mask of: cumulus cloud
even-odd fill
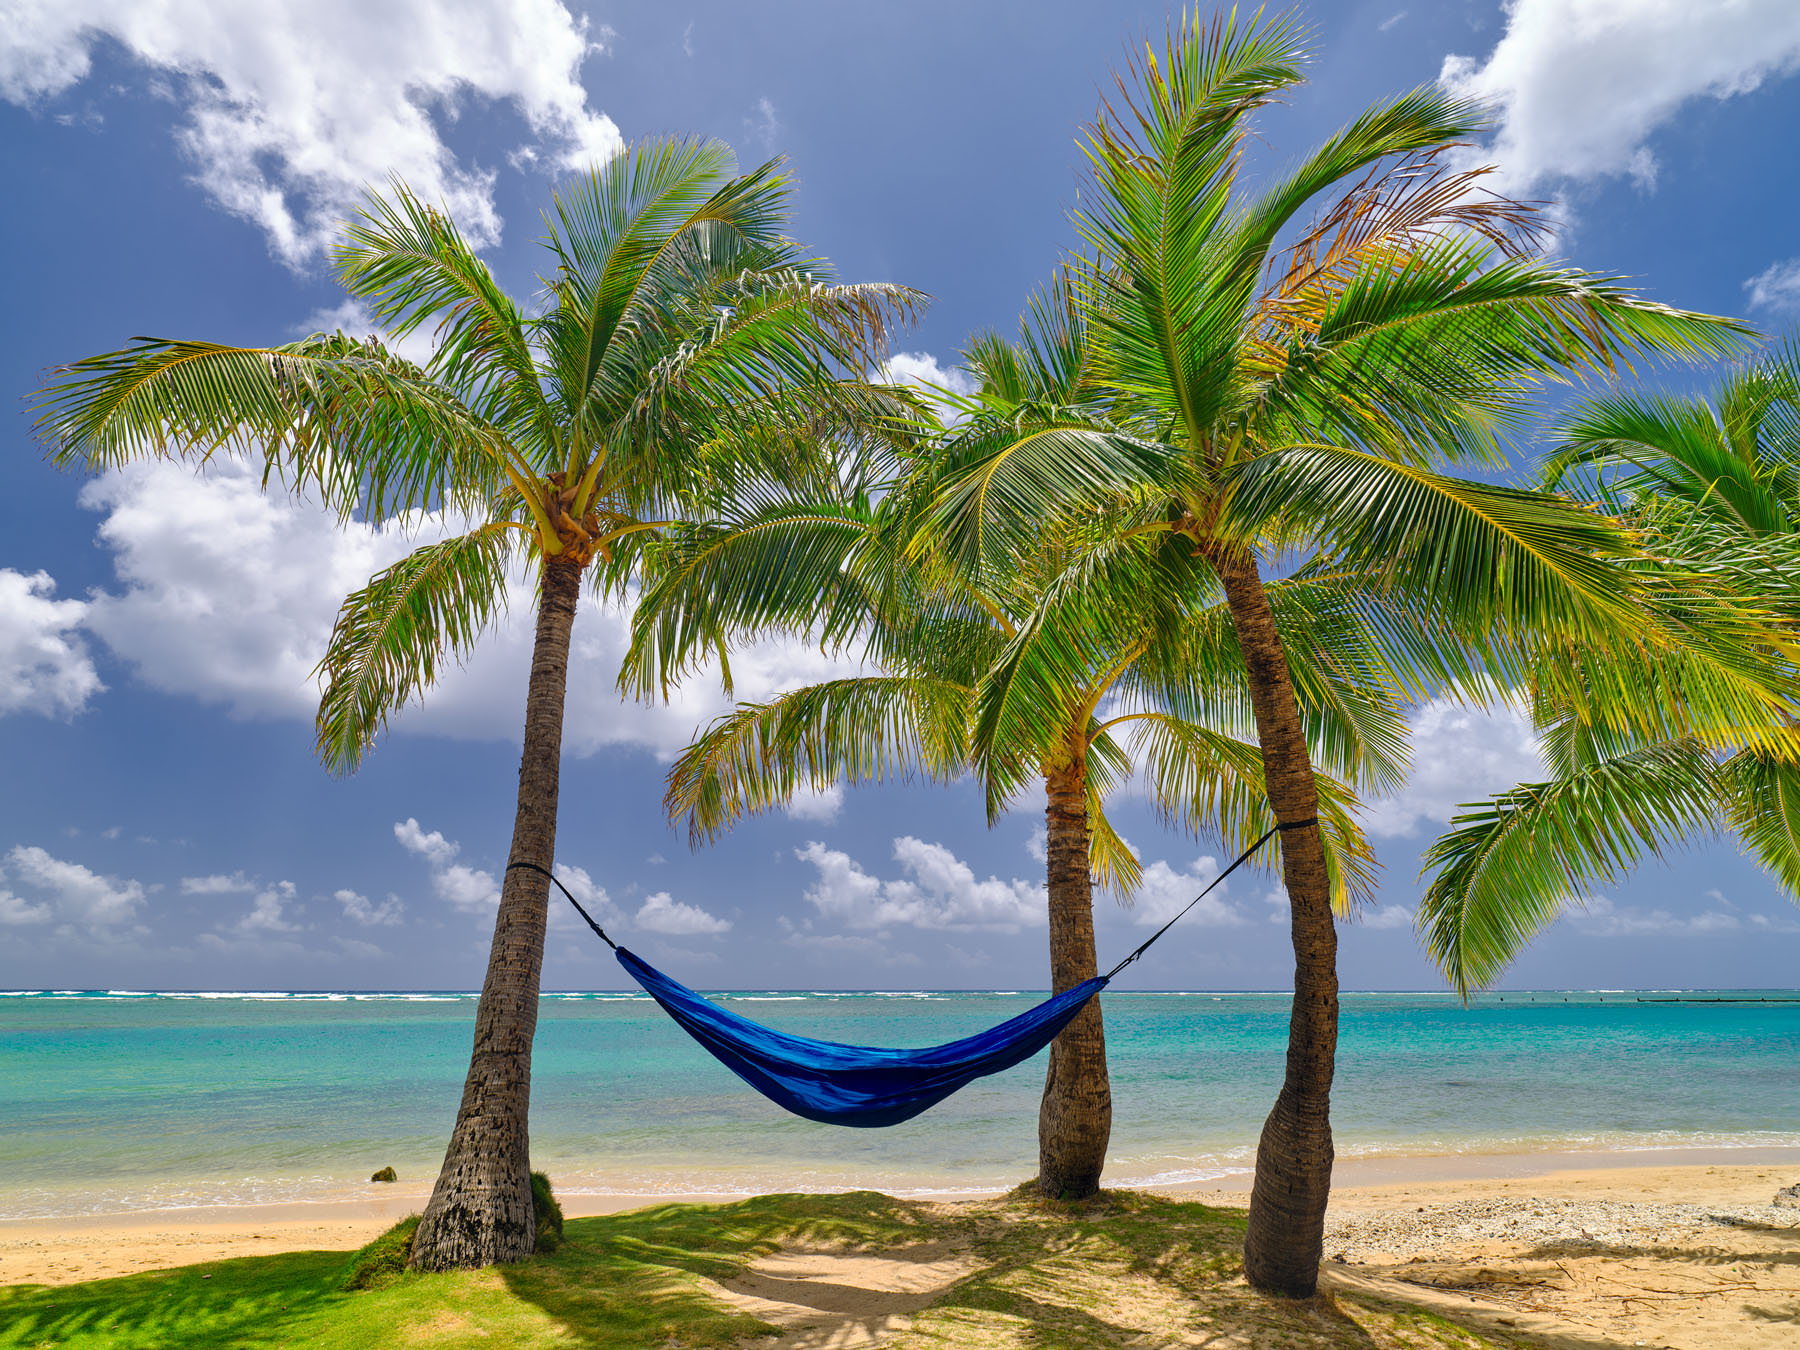
[[[257,893],[252,902],[251,909],[230,925],[230,932],[243,937],[259,937],[275,934],[288,934],[300,931],[299,925],[290,922],[284,912],[284,907],[296,898],[296,886],[290,881],[283,880]]]
[[[796,791],[786,807],[787,814],[792,818],[820,823],[828,823],[836,819],[840,813],[844,799],[844,787],[840,784],[833,784],[823,789],[816,789],[808,785],[803,785]]]
[[[53,917],[67,927],[95,933],[116,929],[133,920],[147,893],[141,882],[101,875],[80,864],[57,859],[40,847],[19,845],[8,851],[1,877],[17,882],[23,889],[39,898],[34,902],[23,901],[9,892],[5,901],[0,901],[0,911],[12,915],[8,922],[40,922]]]
[[[390,893],[379,905],[356,891],[346,888],[335,891],[333,898],[338,901],[346,917],[361,926],[393,926],[401,923],[404,906],[400,898]]]
[[[336,305],[315,310],[294,327],[293,333],[296,338],[341,331],[354,338],[378,337],[391,352],[419,366],[428,365],[436,351],[433,326],[428,323],[398,339],[377,325],[367,307],[355,297],[348,297]]]
[[[1540,184],[1628,176],[1646,189],[1655,185],[1658,166],[1648,138],[1686,103],[1697,98],[1728,99],[1800,67],[1800,7],[1787,0],[1726,0],[1702,6],[1687,0],[1509,0],[1505,34],[1484,60],[1457,54],[1445,59],[1441,79],[1456,92],[1496,103],[1502,119],[1491,149],[1509,189],[1524,190]]]
[[[1371,835],[1413,837],[1423,824],[1445,825],[1460,804],[1488,796],[1520,782],[1542,777],[1545,771],[1540,748],[1528,716],[1520,709],[1508,707],[1485,709],[1468,706],[1447,698],[1434,698],[1416,708],[1410,720],[1411,768],[1407,782],[1398,795],[1369,801],[1364,825]]]
[[[941,396],[943,392],[966,397],[976,393],[977,385],[970,373],[958,367],[942,365],[933,354],[923,352],[899,352],[892,355],[884,365],[881,376],[887,383],[912,386],[921,390],[950,417],[955,415]]]
[[[1411,929],[1415,923],[1415,911],[1411,908],[1398,904],[1373,905],[1355,915],[1355,920],[1361,927],[1377,930]]]
[[[396,839],[405,848],[426,860],[431,870],[433,888],[438,897],[460,912],[476,914],[490,913],[498,906],[501,888],[491,873],[455,862],[461,846],[437,831],[425,832],[415,818],[410,818],[393,826]]]
[[[622,909],[584,868],[558,862],[553,868],[555,876],[603,928],[631,929],[667,935],[712,935],[729,931],[733,925],[698,906],[677,901],[666,891],[649,896],[633,915]],[[431,870],[433,888],[438,897],[460,912],[490,915],[499,903],[500,883],[491,873],[456,862],[461,846],[437,831],[426,832],[414,817],[395,824],[393,833],[404,848],[426,860]],[[571,930],[580,924],[580,919],[557,898],[550,908],[550,925]],[[351,906],[343,897],[351,892],[338,892],[338,897],[350,913]],[[397,907],[399,902],[390,896],[390,902]]]
[[[633,926],[644,931],[670,935],[707,935],[718,934],[731,930],[732,922],[717,917],[698,906],[676,901],[666,892],[659,892],[648,897],[634,916]]]
[[[49,904],[30,902],[0,885],[0,925],[19,926],[36,924],[49,921],[53,915]]]
[[[440,831],[425,832],[415,818],[410,817],[405,821],[396,823],[393,828],[396,839],[409,851],[425,858],[435,866],[447,865],[456,857],[460,849],[459,844],[449,841]]]
[[[1800,312],[1800,257],[1772,264],[1762,272],[1746,280],[1744,286],[1750,308],[1781,313]]]
[[[1045,923],[1045,900],[1042,885],[1017,879],[1003,881],[995,877],[977,881],[973,871],[947,848],[908,836],[895,839],[893,856],[907,876],[884,880],[868,874],[850,855],[813,840],[794,855],[817,868],[817,879],[804,896],[825,917],[838,920],[853,928],[908,926],[930,929],[987,929],[1006,931]]]
[[[258,884],[239,871],[229,875],[215,874],[204,876],[180,878],[180,888],[183,894],[198,895],[249,893],[257,889]]]
[[[218,206],[263,228],[277,257],[297,268],[320,255],[366,187],[397,175],[428,199],[441,201],[480,245],[499,238],[494,172],[462,162],[443,139],[442,128],[463,112],[503,104],[522,118],[528,138],[511,158],[569,169],[611,157],[622,143],[616,124],[588,107],[580,67],[606,36],[553,0],[401,0],[322,11],[304,0],[270,0],[251,6],[225,0],[16,0],[0,35],[0,98],[36,108],[90,79],[95,48],[109,40],[184,109],[178,140],[199,184]]]
[[[1142,883],[1131,908],[1134,923],[1140,926],[1158,927],[1172,919],[1219,875],[1220,865],[1213,856],[1201,856],[1180,871],[1161,859],[1143,867]],[[1182,920],[1182,925],[1238,926],[1247,922],[1243,914],[1225,898],[1229,888],[1228,882],[1201,899]]]
[[[81,620],[151,687],[223,705],[236,716],[312,720],[320,691],[313,676],[343,596],[412,549],[460,530],[460,523],[438,516],[343,526],[325,509],[288,493],[262,493],[259,474],[246,463],[221,459],[201,475],[176,464],[146,464],[107,473],[82,489],[81,504],[102,513],[99,541],[112,552],[119,587],[93,595]],[[732,705],[704,673],[691,678],[666,704],[638,705],[622,701],[614,682],[628,639],[629,609],[586,602],[574,625],[564,750],[582,756],[613,744],[642,748],[665,760],[687,746],[697,728]],[[517,742],[532,639],[533,587],[522,574],[510,586],[508,615],[482,639],[466,664],[445,669],[437,686],[390,724],[398,732]],[[733,652],[732,669],[738,697],[754,700],[852,668],[802,642],[772,638]]]
[[[1746,925],[1738,915],[1722,908],[1712,908],[1695,915],[1677,915],[1660,908],[1649,909],[1619,904],[1604,896],[1591,896],[1566,916],[1565,922],[1584,935],[1609,937],[1632,936],[1700,936],[1740,932]]]
[[[86,616],[87,605],[79,600],[54,600],[55,583],[47,572],[24,573],[0,567],[0,716],[21,712],[67,716],[80,712],[103,685],[77,631]]]
[[[1040,863],[1048,863],[1048,843],[1047,826],[1040,824],[1035,827],[1027,839],[1025,847],[1029,855]]]

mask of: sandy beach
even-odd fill
[[[1775,1191],[1800,1179],[1795,1152],[1671,1150],[1662,1155],[1583,1154],[1346,1161],[1340,1168],[1326,1244],[1328,1288],[1362,1291],[1455,1313],[1460,1319],[1557,1347],[1648,1345],[1697,1350],[1775,1350],[1800,1340],[1800,1210],[1772,1206]],[[354,1249],[424,1202],[425,1188],[400,1185],[367,1198],[325,1203],[13,1221],[0,1224],[0,1283],[63,1284],[175,1265],[304,1249]],[[570,1195],[565,1203],[571,1218],[665,1203],[669,1197]],[[1244,1178],[1181,1189],[1172,1193],[1228,1207],[1248,1203]],[[865,1276],[873,1290],[886,1278],[881,1257],[835,1261],[831,1278],[839,1287]],[[694,1195],[681,1201],[730,1200],[742,1197]],[[971,1201],[947,1197],[935,1203],[951,1207]]]

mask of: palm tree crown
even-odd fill
[[[1494,980],[1531,938],[1597,885],[1614,884],[1636,862],[1701,833],[1727,828],[1792,894],[1800,895],[1800,765],[1794,624],[1800,616],[1800,474],[1800,353],[1791,347],[1738,369],[1720,384],[1713,398],[1618,394],[1586,401],[1562,420],[1544,482],[1556,490],[1586,483],[1600,502],[1637,528],[1661,609],[1709,640],[1744,624],[1733,610],[1747,606],[1762,630],[1743,634],[1751,663],[1695,662],[1683,651],[1609,658],[1606,653],[1561,650],[1523,688],[1553,776],[1466,806],[1424,856],[1430,880],[1418,912],[1427,947],[1457,989],[1465,993]]]
[[[530,312],[512,301],[445,214],[398,184],[349,227],[335,257],[343,285],[397,338],[429,328],[436,351],[422,368],[375,339],[331,333],[269,348],[154,339],[62,368],[43,393],[38,424],[60,462],[101,469],[147,455],[201,462],[221,450],[261,456],[269,478],[313,491],[344,518],[440,511],[467,524],[462,533],[417,549],[346,599],[323,660],[317,748],[328,767],[352,770],[392,713],[433,682],[446,657],[460,658],[498,616],[515,567],[535,573],[538,609],[515,824],[463,1099],[442,1172],[411,1249],[414,1264],[434,1268],[518,1259],[532,1251],[535,1226],[529,1182],[527,1115],[548,880],[554,852],[569,638],[582,589],[619,594],[657,531],[708,513],[758,482],[830,479],[843,445],[890,436],[911,414],[905,393],[870,381],[892,323],[910,317],[923,298],[900,286],[835,284],[784,235],[791,186],[777,161],[740,173],[729,149],[718,142],[675,140],[639,145],[566,185],[552,200],[542,304]]]

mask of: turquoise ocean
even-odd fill
[[[461,1089],[476,999],[463,993],[175,993],[27,991],[0,996],[0,1218],[335,1199],[369,1194],[368,1174],[386,1164],[421,1186],[434,1176]],[[1543,992],[1483,996],[1467,1007],[1448,994],[1351,993],[1344,1000],[1335,1119],[1341,1157],[1703,1148],[1800,1147],[1800,995],[1749,995],[1790,1001],[1712,1002],[1730,991],[1681,993]],[[739,1083],[638,994],[546,994],[535,1056],[532,1155],[566,1193],[645,1195],[877,1188],[895,1193],[1009,1188],[1033,1173],[1042,1058],[976,1084],[909,1124],[884,1130],[837,1129],[787,1116]],[[1279,1084],[1289,1002],[1285,994],[1108,992],[1104,1000],[1116,1108],[1109,1182],[1155,1185],[1229,1177],[1249,1168],[1260,1123]],[[719,994],[732,1010],[800,1034],[863,1043],[928,1046],[1004,1021],[1043,996],[1029,992],[765,993]]]

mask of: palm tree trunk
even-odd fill
[[[1338,1024],[1336,934],[1325,855],[1318,826],[1316,782],[1283,647],[1253,555],[1208,553],[1222,583],[1243,656],[1263,760],[1267,795],[1278,823],[1313,821],[1309,827],[1281,831],[1283,876],[1291,907],[1291,932],[1295,961],[1294,990],[1284,1084],[1260,1137],[1245,1243],[1245,1274],[1252,1285],[1266,1291],[1308,1298],[1316,1289],[1334,1155],[1329,1113]]]
[[[1088,1198],[1098,1190],[1110,1134],[1112,1112],[1100,1000],[1095,999],[1061,1032],[1051,1046],[1039,1121],[1040,1168],[1036,1187],[1046,1197],[1070,1199]],[[1084,745],[1075,745],[1066,763],[1053,766],[1046,775],[1047,799],[1048,923],[1053,993],[1062,993],[1097,974],[1092,906]]]
[[[505,871],[486,976],[477,1012],[472,1056],[457,1120],[434,1191],[414,1237],[410,1265],[426,1271],[476,1267],[521,1260],[535,1250],[536,1226],[530,1183],[528,1118],[532,1043],[535,1030],[547,916],[548,879],[535,871],[519,869]],[[516,813],[509,861],[551,868],[554,856],[568,653],[582,573],[581,565],[553,557],[545,562],[529,684]]]

